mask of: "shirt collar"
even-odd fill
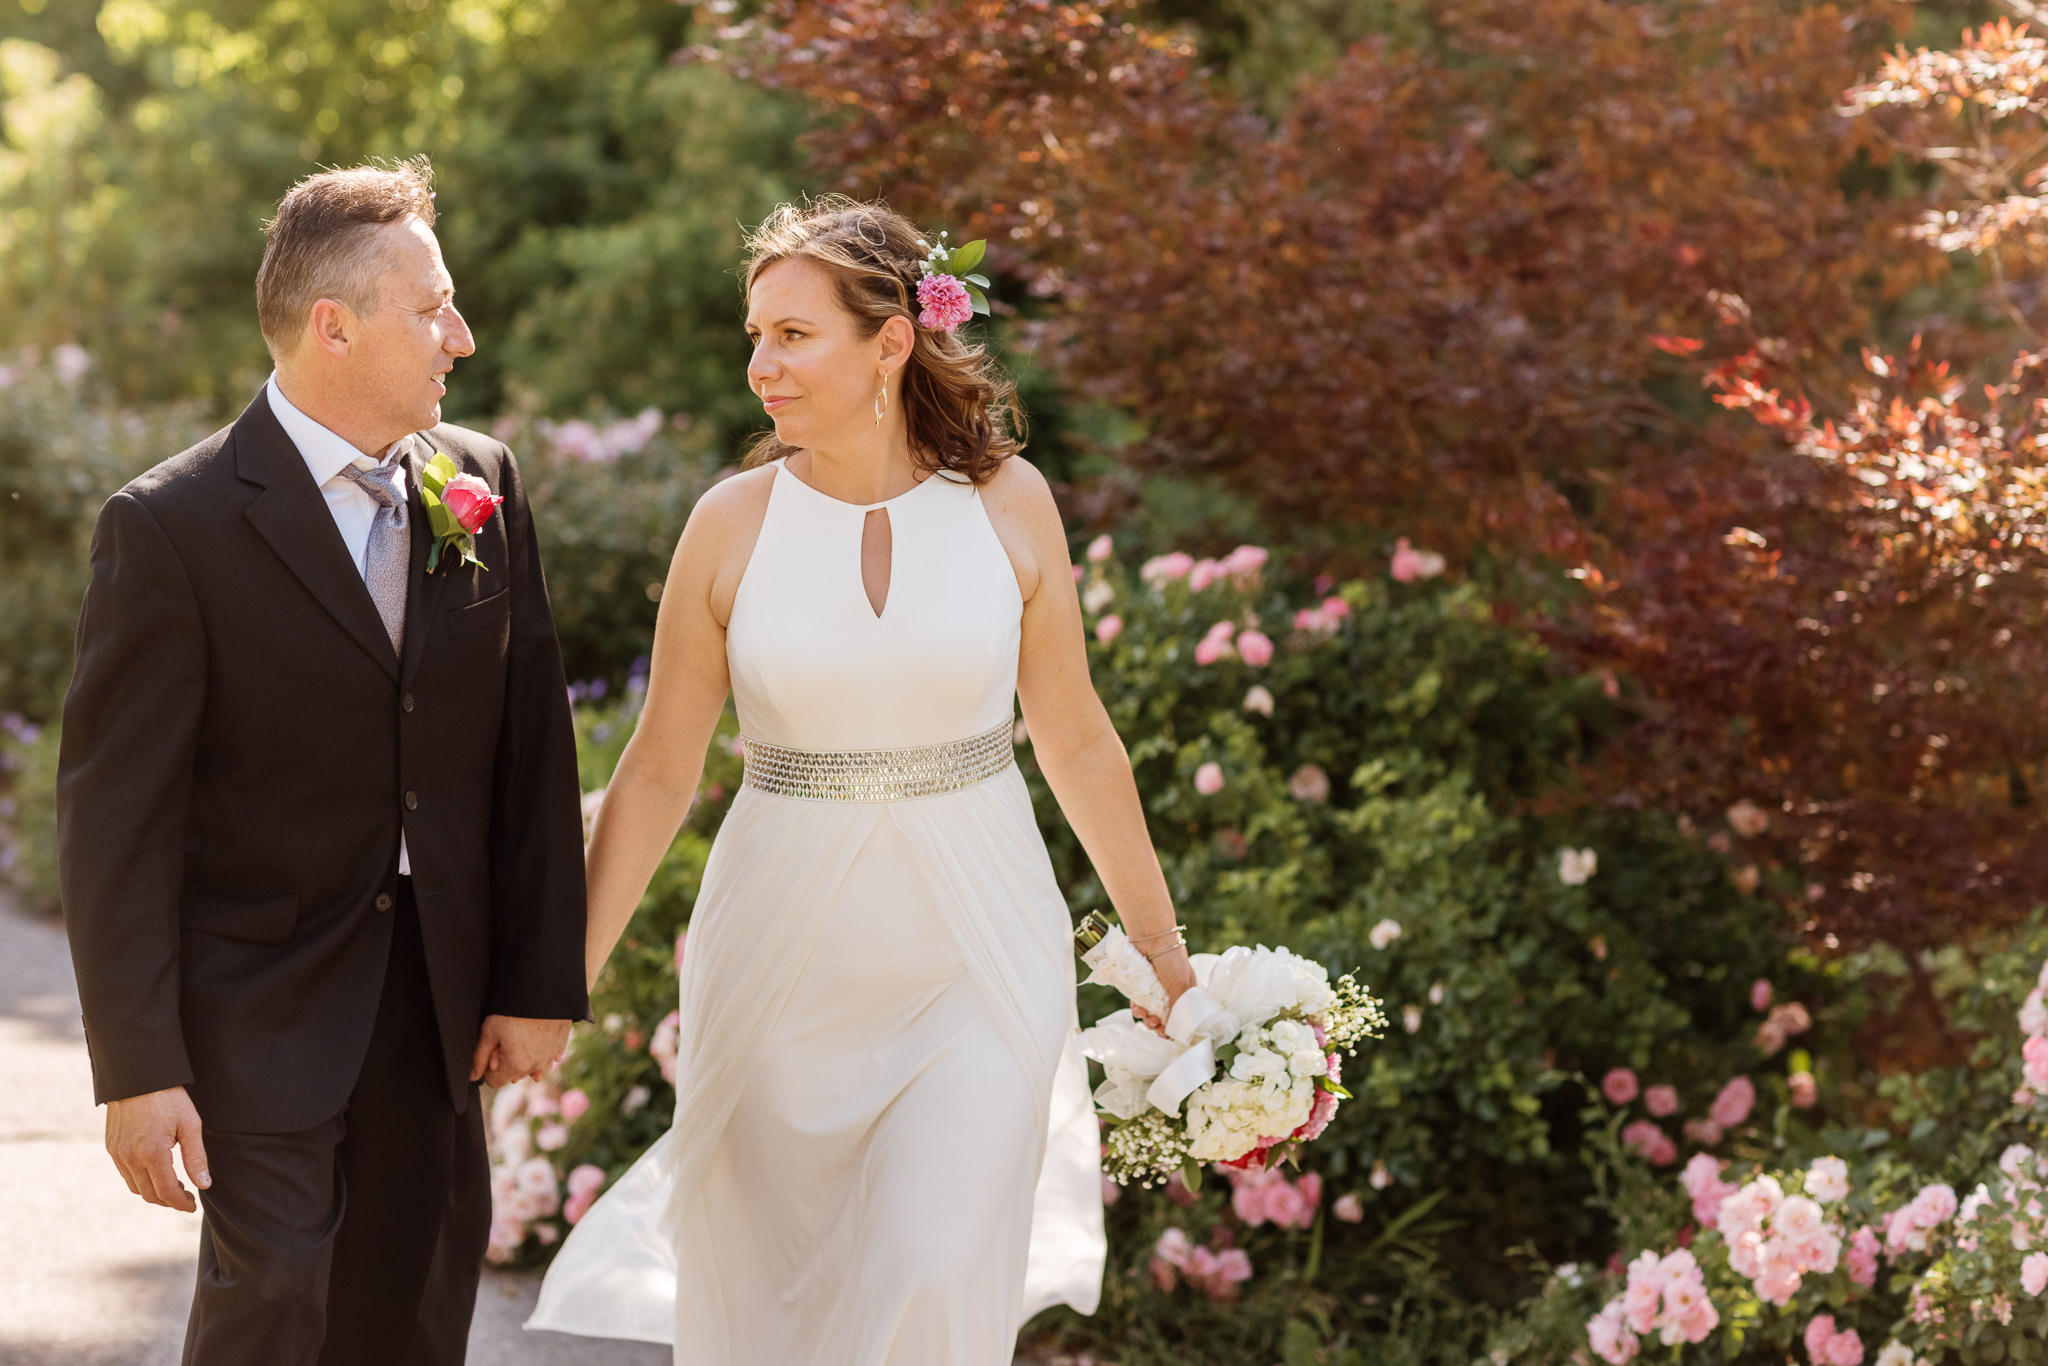
[[[274,415],[302,456],[317,487],[325,484],[349,464],[368,469],[390,460],[405,447],[410,438],[402,438],[384,451],[381,460],[373,459],[303,412],[285,398],[274,371],[265,387]]]

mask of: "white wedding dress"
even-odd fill
[[[1000,772],[938,795],[858,800],[785,795],[744,784],[718,833],[693,916],[682,980],[675,1125],[589,1212],[561,1247],[528,1327],[671,1343],[679,1366],[1007,1366],[1023,1319],[1059,1300],[1093,1313],[1104,1263],[1098,1133],[1078,1048],[1070,921],[1019,773],[1003,748]],[[884,611],[875,614],[860,583],[865,507],[830,498],[778,467],[760,535],[733,604],[726,645],[740,728],[766,765],[773,748],[840,754],[948,745],[1012,726],[1022,608],[1014,573],[974,486],[938,474],[884,504],[894,547]]]

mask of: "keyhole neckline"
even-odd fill
[[[781,474],[812,495],[838,507],[864,514],[874,511],[887,509],[915,495],[927,485],[935,482],[954,483],[942,472],[934,472],[921,479],[908,490],[891,498],[869,504],[857,504],[823,493],[789,470],[786,456],[773,461]]]

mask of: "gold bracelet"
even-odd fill
[[[1185,948],[1186,944],[1184,933],[1179,932],[1177,927],[1178,936],[1173,943],[1155,953],[1144,953],[1140,951],[1142,956],[1149,962],[1155,961],[1159,957],[1164,956],[1176,950]]]
[[[1175,924],[1166,931],[1158,932],[1150,935],[1130,937],[1132,943],[1140,943],[1155,939],[1183,933],[1183,927]]]

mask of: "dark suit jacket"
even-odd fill
[[[367,1049],[389,950],[401,828],[406,837],[452,1103],[467,1105],[469,1060],[485,1014],[576,1019],[588,1013],[583,974],[585,898],[576,756],[563,672],[529,510],[511,452],[483,435],[445,424],[413,440],[412,560],[403,659],[399,658],[305,463],[260,394],[231,427],[141,476],[106,503],[97,524],[61,743],[58,800],[63,901],[100,1102],[186,1084],[210,1128],[278,1134],[312,1126],[343,1108]],[[484,567],[423,569],[432,537],[417,493],[423,441],[506,497],[476,542]]]

